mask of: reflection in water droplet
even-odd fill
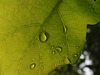
[[[68,29],[64,24],[63,31],[66,33]]]
[[[57,48],[56,46],[56,50],[59,52],[62,52],[62,48],[58,46]]]
[[[39,40],[42,42],[46,42],[48,39],[48,35],[47,37],[48,33],[46,31],[42,31],[44,32],[41,32],[39,36]]]
[[[30,69],[34,69],[36,66],[35,62],[34,64],[33,62],[30,66]]]
[[[76,54],[73,56],[78,57],[78,55]]]
[[[55,53],[55,51],[52,51],[53,56]]]

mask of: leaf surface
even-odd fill
[[[99,0],[95,2],[94,2],[90,0],[78,0],[80,1],[74,0],[48,0],[50,1],[44,0],[28,0],[30,1],[22,0],[10,0],[4,1],[6,0],[1,0],[0,3],[0,52],[0,74],[3,75],[46,75],[57,66],[65,64],[72,64],[76,62],[79,58],[82,52],[84,45],[86,34],[86,25],[89,24],[94,24],[100,21],[99,14],[100,16],[100,12],[98,9],[100,3]],[[92,12],[91,9],[95,9]],[[92,3],[92,7],[90,6]]]

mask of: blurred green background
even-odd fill
[[[85,45],[83,50],[84,50],[80,57],[79,61],[75,64],[73,65],[70,64],[66,65],[62,65],[56,68],[56,69],[49,73],[49,75],[100,75],[100,64],[99,66],[100,60],[100,23],[99,23],[95,25],[87,25],[87,31]]]

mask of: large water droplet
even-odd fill
[[[48,39],[48,33],[46,31],[42,31],[44,32],[41,32],[39,36],[39,40],[42,42],[46,42]]]
[[[68,29],[64,24],[63,31],[66,33]]]
[[[56,50],[59,52],[62,52],[62,48],[58,46],[57,48],[56,46]]]
[[[78,57],[78,55],[76,54],[73,56]]]
[[[30,66],[30,69],[34,69],[36,66],[35,62],[34,64],[33,62]]]

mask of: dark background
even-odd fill
[[[95,25],[87,25],[87,29],[86,40],[83,53],[82,54],[80,57],[79,61],[75,64],[73,65],[69,65],[71,64],[67,65],[63,65],[56,68],[56,69],[49,73],[49,75],[100,75],[100,64],[99,66],[100,60],[100,23],[99,23]]]

